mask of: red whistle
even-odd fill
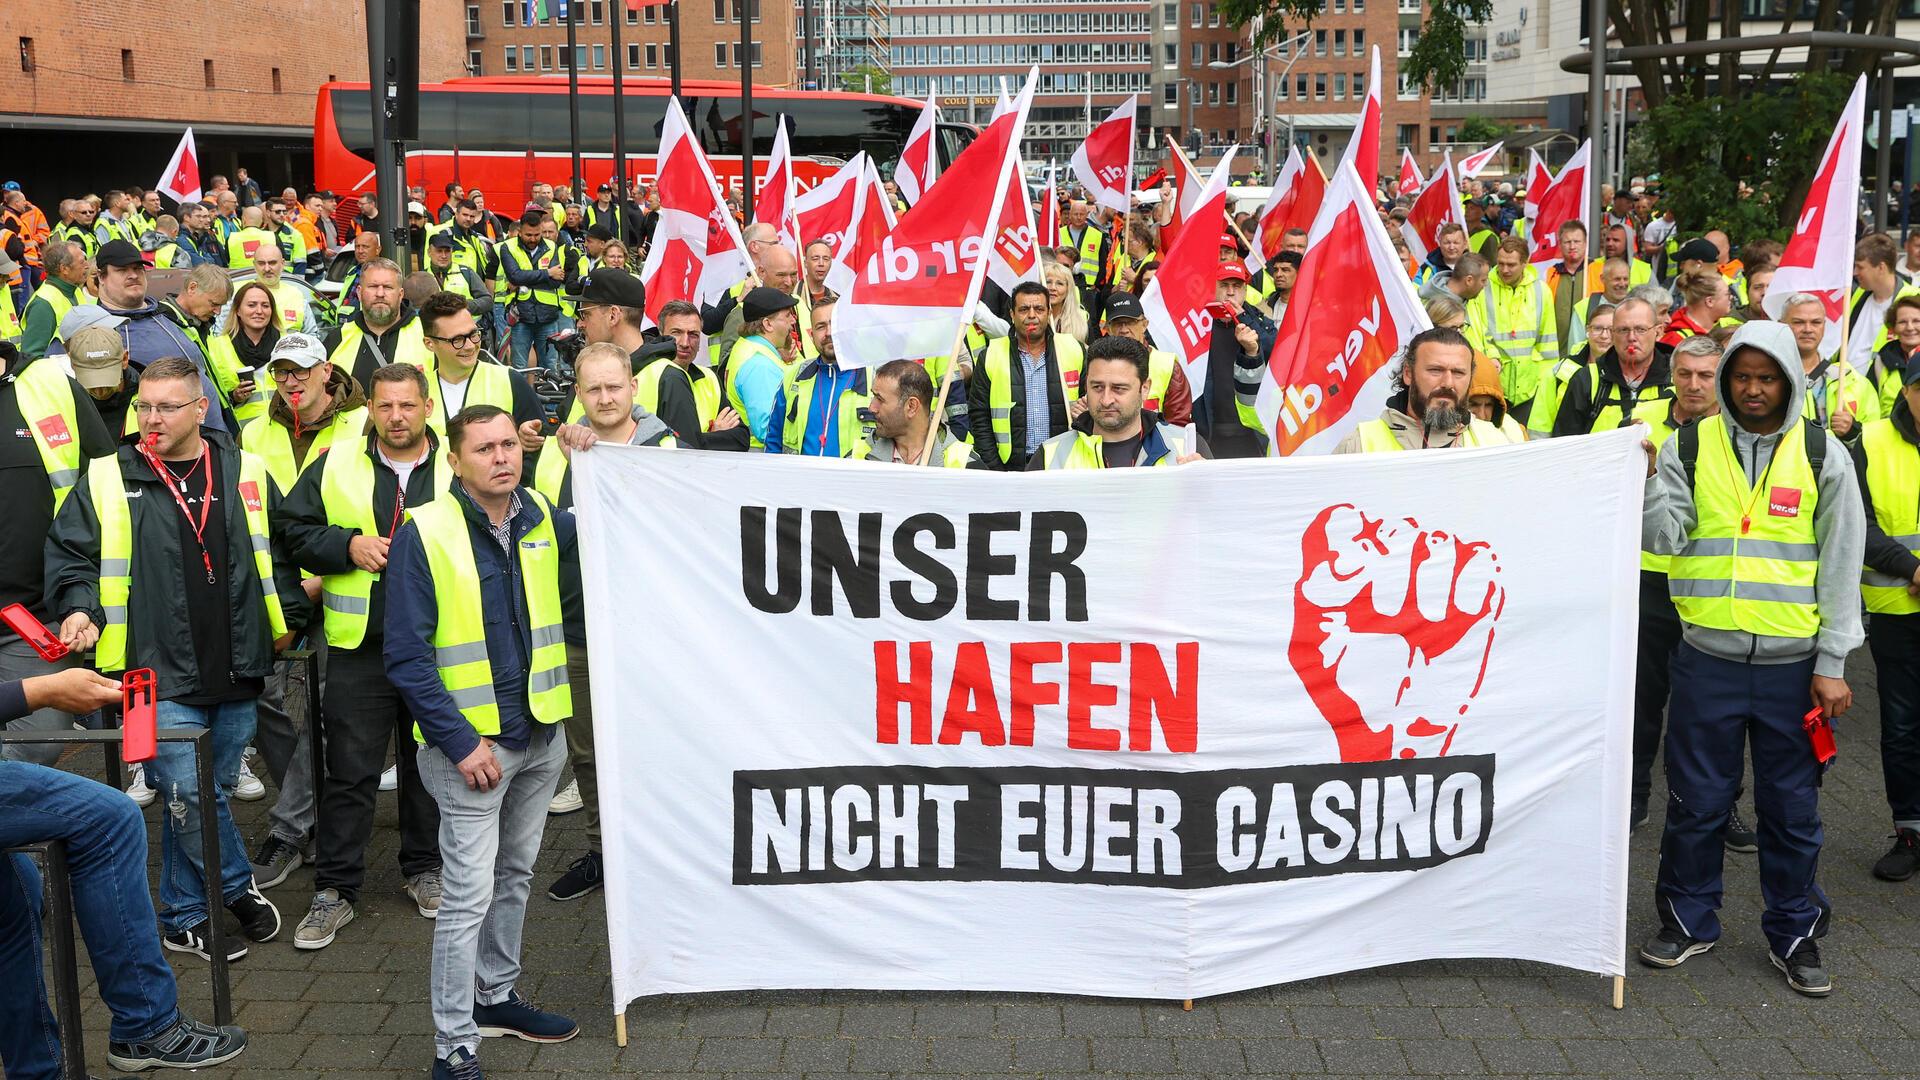
[[[122,680],[123,696],[123,731],[122,754],[123,761],[130,764],[152,760],[157,754],[157,719],[155,677],[152,669],[135,669],[124,673]]]
[[[1833,760],[1838,754],[1831,721],[1825,716],[1822,708],[1816,706],[1803,718],[1803,727],[1807,732],[1812,749],[1817,761],[1823,765]]]
[[[148,433],[144,439],[145,445],[149,451],[156,447],[160,437],[159,431]]]
[[[0,618],[23,639],[47,662],[54,662],[66,656],[69,650],[64,644],[46,630],[45,626],[30,614],[22,604],[14,603],[0,610]]]

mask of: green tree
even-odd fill
[[[1492,143],[1505,138],[1512,130],[1509,126],[1483,116],[1472,115],[1465,118],[1458,129],[1459,141],[1469,143]]]
[[[1485,23],[1493,16],[1493,0],[1428,0],[1426,17],[1410,55],[1400,60],[1399,71],[1432,92],[1458,85],[1466,73],[1466,32],[1468,25]],[[1255,25],[1254,47],[1266,47],[1288,39],[1303,26],[1309,27],[1325,7],[1324,0],[1220,0],[1219,6],[1223,16],[1235,27]]]
[[[871,93],[878,95],[891,94],[891,76],[889,72],[868,64],[861,64],[846,72],[840,73],[841,89],[847,92],[868,92],[868,80],[871,80]]]

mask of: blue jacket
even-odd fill
[[[837,458],[851,452],[852,448],[840,446],[839,401],[842,394],[849,392],[866,393],[867,369],[862,367],[844,368],[817,358],[806,363],[792,381],[795,386],[801,381],[814,380],[819,383],[812,396],[801,440],[801,455]],[[765,445],[768,453],[784,453],[785,420],[788,407],[785,383],[775,395]]]
[[[478,746],[480,737],[460,712],[439,677],[432,639],[439,615],[432,579],[416,524],[408,520],[394,533],[383,578],[385,605],[384,658],[388,677],[414,718],[425,741],[457,764]],[[527,669],[532,649],[529,618],[518,558],[511,559],[490,533],[486,516],[457,481],[450,492],[464,513],[478,573],[488,655],[493,664],[494,686],[501,726],[493,741],[510,749],[524,749],[539,726],[538,738],[550,738],[555,725],[535,725],[526,694]],[[579,621],[577,533],[572,513],[555,510],[554,528],[562,559],[563,617],[570,622]],[[520,489],[521,509],[511,525],[516,543],[542,521],[542,510],[527,488]]]
[[[175,241],[186,260],[186,266],[192,267],[210,263],[224,267],[227,262],[226,252],[211,229],[198,238],[183,226]]]
[[[139,309],[116,309],[102,303],[103,309],[128,319],[119,329],[134,378],[153,360],[168,357],[184,357],[192,361],[201,375],[203,392],[210,404],[203,426],[215,430],[236,434],[224,404],[225,400],[213,382],[205,355],[193,338],[152,299],[147,299]]]
[[[555,251],[555,246],[543,240],[537,246],[527,252],[528,260],[533,266],[524,270],[503,248],[499,254],[500,270],[515,288],[547,289],[565,292],[570,282],[555,282],[546,269],[540,266],[542,258]],[[517,313],[520,321],[533,325],[543,325],[556,321],[561,313],[558,307],[533,298],[513,299],[510,304]]]

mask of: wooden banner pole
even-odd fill
[[[616,1045],[622,1048],[627,1046],[628,1041],[625,1016],[623,1011],[614,1013]]]
[[[1624,976],[1614,976],[1612,982],[1612,1008],[1619,1010],[1624,1008],[1624,997],[1625,981]]]

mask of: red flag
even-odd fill
[[[1529,206],[1532,218],[1529,228],[1529,262],[1538,265],[1550,265],[1561,261],[1558,231],[1566,221],[1580,221],[1588,208],[1591,176],[1590,141],[1583,144],[1562,169],[1559,175],[1541,187],[1528,188]]]
[[[1190,387],[1202,387],[1214,323],[1206,306],[1214,301],[1219,274],[1220,236],[1225,229],[1226,197],[1230,168],[1237,146],[1229,150],[1215,168],[1179,235],[1163,254],[1161,268],[1140,298],[1154,343],[1174,353],[1185,369]]]
[[[1140,183],[1136,189],[1143,192],[1155,189],[1167,179],[1167,170],[1164,166],[1157,169]]]
[[[1367,191],[1372,192],[1376,186],[1379,170],[1379,146],[1382,117],[1380,49],[1376,43],[1371,50],[1371,66],[1368,80],[1366,101],[1341,161],[1343,167],[1351,163]]]
[[[1390,395],[1391,364],[1408,340],[1431,325],[1412,289],[1367,190],[1356,171],[1342,168],[1330,179],[1327,198],[1311,232],[1308,249],[1280,325],[1255,407],[1271,438],[1270,454],[1328,454],[1358,423],[1376,418]]]
[[[1280,252],[1285,234],[1293,228],[1310,229],[1326,196],[1327,180],[1314,159],[1302,157],[1297,146],[1291,148],[1267,202],[1261,211],[1253,239],[1256,249],[1249,261],[1262,265]]]
[[[1176,241],[1186,216],[1197,208],[1205,180],[1177,143],[1169,141],[1170,154],[1166,175],[1174,184],[1173,203],[1170,209],[1171,216],[1168,222],[1160,227],[1161,245],[1163,251]]]
[[[711,303],[746,275],[750,267],[736,221],[729,212],[709,164],[693,135],[678,98],[669,98],[656,163],[660,208],[653,241],[639,277],[647,287],[647,322],[654,322],[662,305],[671,300]]]
[[[1523,211],[1529,237],[1534,234],[1534,223],[1537,217],[1539,200],[1553,181],[1553,174],[1540,157],[1537,150],[1529,149],[1529,163],[1524,187],[1527,201]]]
[[[833,251],[833,262],[826,279],[835,292],[845,292],[853,273],[848,261],[858,246],[876,244],[895,224],[892,208],[872,162],[863,152],[858,154],[824,182],[798,197],[795,203],[796,230],[806,243],[825,241]]]
[[[934,153],[939,113],[935,98],[931,94],[909,134],[894,172],[893,178],[901,194],[909,204],[917,203],[934,182],[936,157]]]
[[[1450,221],[1464,225],[1464,217],[1454,178],[1451,155],[1448,151],[1438,171],[1428,178],[1400,230],[1417,262],[1424,261],[1436,246],[1439,228]]]
[[[1057,170],[1050,165],[1048,175],[1048,182],[1044,193],[1037,224],[1037,233],[1043,249],[1056,243],[1060,227],[1059,203],[1057,181]]]
[[[893,359],[943,356],[951,352],[978,299],[1004,198],[1024,198],[1017,173],[1019,140],[1039,76],[1035,68],[1012,110],[991,123],[953,162],[942,176],[952,181],[925,195],[884,238],[861,239],[848,262],[856,271],[837,309],[833,336],[842,365],[876,366]]]
[[[178,204],[199,201],[202,197],[200,172],[192,129],[187,127],[160,180],[155,186],[156,190],[171,197]]]
[[[1860,76],[1829,141],[1762,306],[1771,318],[1780,319],[1785,299],[1796,292],[1808,292],[1823,298],[1829,316],[1821,347],[1823,356],[1839,350],[1847,299],[1853,283],[1855,200],[1860,189],[1865,78]]]
[[[1422,185],[1422,175],[1409,149],[1403,147],[1403,157],[1396,189],[1398,195],[1411,197],[1417,195]]]
[[[778,128],[767,171],[755,201],[755,222],[774,225],[782,244],[798,256],[801,252],[798,227],[794,218],[795,186],[786,119],[784,115],[779,118]]]
[[[1458,175],[1461,180],[1476,178],[1487,166],[1493,162],[1504,147],[1504,141],[1500,141],[1483,150],[1467,156],[1461,162],[1458,169]]]
[[[1137,97],[1129,96],[1125,102],[1116,108],[1091,131],[1072,156],[1069,167],[1096,204],[1124,213],[1129,209],[1128,183],[1132,172],[1136,125]]]
[[[1045,283],[1039,256],[1040,238],[1050,236],[1037,231],[1031,203],[1026,196],[1024,182],[1016,178],[1014,186],[1002,203],[998,231],[995,238],[988,267],[988,276],[996,285],[1009,294],[1022,281]],[[1024,176],[1023,162],[1016,165],[1015,178]]]

